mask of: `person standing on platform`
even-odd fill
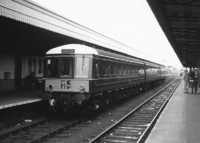
[[[199,77],[197,67],[194,71],[195,75],[194,82],[194,87],[195,95],[197,93],[198,85],[198,75]]]
[[[184,84],[184,93],[188,93],[189,79],[189,75],[187,70],[185,70],[182,77]]]
[[[200,68],[198,68],[197,71],[197,91],[200,95],[200,88],[199,90],[200,86]]]
[[[194,90],[195,84],[195,73],[193,68],[191,68],[191,72],[190,73],[189,78],[190,84],[189,82],[191,90],[192,95]]]

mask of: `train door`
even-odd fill
[[[15,57],[15,70],[14,68],[15,72],[14,70],[15,85],[15,89],[17,90],[21,89],[22,83],[22,58],[20,57]]]

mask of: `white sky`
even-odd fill
[[[163,62],[167,65],[171,65],[177,67],[182,67],[182,66],[172,47],[168,41],[165,35],[157,21],[146,0],[32,0],[35,2],[54,12],[67,18],[68,19],[80,24],[104,35],[114,39],[125,44],[134,48]]]

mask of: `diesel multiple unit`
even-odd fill
[[[146,60],[135,57],[131,55],[122,53],[115,51],[108,51],[100,49],[96,49],[85,45],[77,44],[70,44],[54,48],[50,50],[46,53],[46,61],[45,76],[44,80],[45,84],[45,92],[49,94],[51,98],[49,102],[54,112],[55,112],[59,109],[65,111],[71,108],[91,108],[95,109],[100,107],[106,104],[108,104],[114,100],[118,100],[125,96],[129,96],[132,95],[139,90],[142,90],[148,87],[149,85],[158,83],[165,80],[167,75],[166,71],[165,66]]]

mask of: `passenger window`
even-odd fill
[[[129,73],[129,65],[127,65],[126,68],[126,74],[128,77]]]
[[[103,69],[104,77],[107,77],[108,71],[107,64],[108,63],[104,61],[103,64]]]
[[[126,65],[124,65],[123,70],[124,70],[123,75],[126,75],[127,74],[127,70]]]
[[[116,77],[118,73],[117,72],[117,64],[115,62],[114,67],[114,74]]]
[[[99,70],[100,74],[99,72],[100,76],[100,77],[104,77],[105,72],[104,69],[104,62],[102,61],[100,61]]]
[[[112,61],[110,64],[110,76],[113,76],[114,74],[114,63]]]
[[[99,77],[100,76],[99,73],[99,62],[96,62],[95,65],[95,77]]]
[[[124,65],[120,64],[119,69],[119,74],[120,76],[123,75],[123,66]]]
[[[110,63],[107,63],[106,71],[108,71],[106,73],[108,77],[110,74],[110,70],[111,66]]]
[[[130,65],[129,71],[129,75],[132,75],[132,66]]]

